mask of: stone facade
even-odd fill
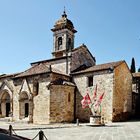
[[[132,76],[125,62],[122,62],[120,65],[112,69],[104,70],[88,71],[73,75],[74,81],[75,82],[77,87],[76,100],[76,117],[80,119],[82,121],[89,120],[90,115],[94,115],[93,109],[91,108],[87,109],[83,109],[81,105],[81,101],[84,95],[85,97],[86,93],[87,92],[88,92],[92,100],[93,93],[95,89],[95,88],[97,84],[97,98],[103,94],[104,92],[104,97],[102,102],[101,105],[101,115],[104,119],[105,122],[112,121],[118,121],[127,120],[128,114],[129,116],[132,112],[132,91],[131,87],[132,83]],[[93,77],[93,86],[88,87],[88,77]]]
[[[105,121],[111,121],[112,119],[112,105],[113,87],[113,73],[110,73],[106,71],[102,72],[93,72],[80,75],[76,76],[74,76],[74,82],[75,82],[77,86],[76,101],[76,117],[80,119],[82,121],[88,121],[91,114],[92,116],[93,112],[93,109],[91,108],[87,109],[83,109],[81,105],[81,101],[85,95],[88,90],[88,92],[92,100],[93,93],[95,89],[97,83],[97,98],[102,95],[104,91],[105,95],[104,99],[102,103],[102,114],[100,115],[103,115],[105,119]],[[93,76],[93,86],[89,87],[87,85],[87,79],[89,76]],[[81,82],[82,80],[82,84]]]
[[[74,119],[74,89],[75,87],[60,85],[52,85],[51,89],[50,100],[50,121],[51,123],[62,122],[72,122]],[[57,93],[56,91],[57,88]]]
[[[51,122],[55,122],[59,120],[59,122],[64,121],[68,121],[73,120],[73,114],[74,90],[75,86],[66,84],[67,85],[51,85],[49,90],[47,86],[49,85],[50,81],[53,81],[57,79],[64,79],[69,80],[69,76],[62,75],[54,73],[50,73],[52,74],[40,74],[40,75],[23,78],[6,79],[5,78],[0,81],[2,83],[3,87],[1,87],[1,116],[4,117],[8,117],[9,115],[10,114],[6,114],[6,110],[9,110],[6,108],[6,104],[10,103],[9,112],[11,111],[13,115],[12,118],[13,121],[18,121],[24,119],[25,117],[27,121],[30,122],[42,124],[47,124]],[[59,107],[60,103],[62,103],[63,109],[63,117],[60,116],[63,120],[58,117],[57,115],[56,120],[51,118],[53,114],[52,107],[56,105],[60,111]],[[39,87],[35,87],[36,83],[35,81],[37,81],[37,86]],[[67,105],[69,104],[68,108],[67,109]],[[11,89],[8,87],[12,87]],[[37,92],[36,90],[35,88],[37,88]],[[55,102],[52,104],[50,103]],[[67,100],[64,99],[67,98]],[[57,91],[55,90],[58,89]]]

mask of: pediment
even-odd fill
[[[31,93],[31,91],[28,83],[26,79],[24,79],[22,83],[22,85],[19,93],[27,91],[25,92],[30,93]]]
[[[12,93],[13,93],[13,89],[9,82],[7,80],[3,81],[3,82],[0,87],[0,100],[1,98],[3,94],[3,93],[8,92],[10,96],[10,100],[11,99],[13,98]]]
[[[13,88],[12,87],[6,79],[5,81],[3,81],[2,85],[1,83],[0,91],[1,91],[5,90],[9,92],[13,92]]]

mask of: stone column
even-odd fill
[[[29,123],[33,123],[33,98],[29,100]]]

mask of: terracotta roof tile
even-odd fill
[[[90,72],[97,71],[110,69],[111,68],[112,69],[113,67],[113,69],[118,66],[122,63],[126,61],[116,61],[118,62],[114,62],[102,64],[96,65],[81,71],[73,73],[71,74],[76,74]]]
[[[46,63],[50,64],[62,59],[66,59],[66,56],[64,56],[62,57],[54,58],[46,60],[43,60],[31,63],[32,66],[35,65],[42,63]]]
[[[27,70],[16,76],[16,79],[18,77],[22,77],[27,76],[39,74],[49,72],[50,70],[51,69],[47,66],[41,63],[39,65],[35,65],[30,68]]]
[[[67,75],[65,74],[59,70],[51,67],[51,65],[47,65],[43,63],[38,64],[40,65],[35,65],[30,68],[27,70],[16,76],[15,78],[24,77],[34,75],[46,73],[51,72],[53,72],[64,75]]]
[[[4,74],[0,75],[0,79],[1,78],[11,77],[12,78],[22,73],[20,72],[18,73],[8,74]]]

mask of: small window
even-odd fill
[[[69,38],[68,40],[68,44],[70,47],[71,43],[71,38]]]
[[[34,81],[33,86],[33,91],[35,95],[38,95],[39,89],[39,85],[38,81]]]
[[[91,77],[88,77],[88,87],[94,86],[93,85],[93,76],[89,76]]]
[[[68,48],[66,49],[71,50],[72,48],[71,38],[68,38]]]
[[[58,40],[58,49],[59,51],[62,44],[62,37],[59,37]]]
[[[70,93],[68,93],[68,102],[70,102]]]

